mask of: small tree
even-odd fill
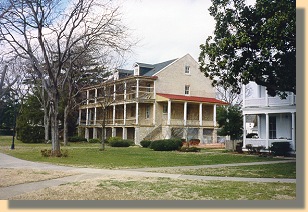
[[[239,106],[235,105],[234,106],[230,105],[231,106],[221,106],[217,108],[217,121],[219,125],[220,129],[218,133],[223,136],[229,135],[230,136],[232,140],[239,139],[243,132],[243,121],[242,114],[241,110]]]

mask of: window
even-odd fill
[[[152,84],[148,83],[146,85],[146,92],[151,92],[151,85]]]
[[[131,117],[135,117],[136,115],[136,106],[132,106],[131,109],[131,115],[130,113]]]
[[[269,139],[276,139],[276,116],[270,116],[269,119]]]
[[[163,114],[167,114],[168,112],[168,106],[169,105],[165,104],[163,106]]]
[[[184,91],[185,95],[190,95],[190,86],[189,85],[185,85],[185,93]]]
[[[185,74],[190,74],[190,66],[187,66],[186,64],[185,69]]]
[[[148,119],[150,118],[150,106],[148,105],[146,105],[146,106],[145,110],[146,108],[145,113],[145,118]]]

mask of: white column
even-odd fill
[[[95,88],[95,103],[97,103],[97,88]]]
[[[245,108],[245,104],[246,100],[245,102],[246,98],[246,91],[245,93],[246,89],[246,85],[243,85],[242,88],[243,104],[243,108]]]
[[[122,138],[123,139],[127,139],[127,128],[125,127],[123,127]]]
[[[213,110],[213,117],[214,127],[216,127],[217,126],[216,121],[216,105],[215,103]]]
[[[115,116],[116,108],[115,107],[117,106],[113,105],[113,125],[115,125]]]
[[[81,123],[81,109],[79,109],[79,115],[78,124],[80,127]]]
[[[265,88],[265,103],[266,105],[264,106],[269,106],[269,98],[267,90]]]
[[[140,131],[139,127],[135,127],[135,144],[140,144],[140,132],[139,129]]]
[[[114,102],[116,98],[116,84],[114,84],[113,98]]]
[[[264,114],[266,115],[266,139],[267,147],[269,147],[269,114],[268,113]]]
[[[292,134],[291,132],[292,135],[293,149],[296,150],[296,139],[295,134],[296,136],[295,132],[296,134],[295,118],[295,114],[296,113],[292,112]]]
[[[153,81],[154,85],[153,86],[153,98],[157,99],[156,98],[156,81]]]
[[[85,137],[87,140],[88,142],[89,138],[89,129],[87,128],[85,128]]]
[[[188,125],[187,124],[187,102],[184,102],[184,126]]]
[[[88,116],[89,114],[88,123],[90,125],[92,125],[92,121],[91,123],[92,117],[92,110],[90,108],[89,112]]]
[[[157,124],[156,123],[156,102],[154,102],[153,105],[153,125]]]
[[[139,79],[136,79],[136,98],[139,98]]]
[[[114,127],[112,127],[112,137],[116,137],[116,128]]]
[[[261,119],[260,115],[261,117],[260,113],[258,116],[257,114],[257,118],[258,132],[258,137],[261,138]]]
[[[127,82],[124,82],[124,100],[128,99],[127,98],[127,90],[126,92],[127,86]]]
[[[95,126],[93,129],[93,139],[97,139],[97,128]]]
[[[126,125],[127,111],[127,106],[125,102],[124,105],[124,117],[123,115],[124,119],[123,124]]]
[[[199,105],[199,125],[202,126],[203,124],[203,116],[202,118],[203,114],[203,105],[201,102]]]
[[[94,125],[96,125],[97,113],[97,108],[95,106],[94,111]]]
[[[295,100],[295,96],[293,92],[291,92],[291,103],[292,105],[296,104]]]
[[[136,106],[136,125],[140,124],[139,123],[139,104],[137,101]]]
[[[90,124],[89,123],[89,109],[87,107],[86,112],[86,125]]]
[[[170,125],[171,123],[171,101],[169,98],[168,103],[168,114],[167,125]]]
[[[89,102],[89,90],[87,90],[87,96],[86,103],[88,106]]]
[[[243,148],[246,148],[246,114],[244,114],[243,117]]]

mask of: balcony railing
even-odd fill
[[[291,148],[295,149],[294,148],[293,144],[294,145],[292,140],[288,139],[269,139],[267,144],[267,140],[265,139],[259,139],[261,138],[255,139],[250,139],[246,138],[245,143],[245,145],[250,144],[255,147],[259,146],[263,146],[267,149],[268,147],[272,145],[273,142],[290,142],[291,146]],[[246,148],[244,145],[243,148]]]
[[[268,101],[266,101],[266,98],[260,98],[246,99],[244,103],[245,103],[245,107],[256,107],[273,106],[279,106],[294,105],[296,101],[295,96],[290,95],[285,98],[287,99],[282,99],[279,97],[268,97]]]

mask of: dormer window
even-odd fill
[[[190,66],[186,65],[185,68],[185,74],[190,74]]]
[[[134,68],[134,76],[139,76],[139,65],[136,64]]]

